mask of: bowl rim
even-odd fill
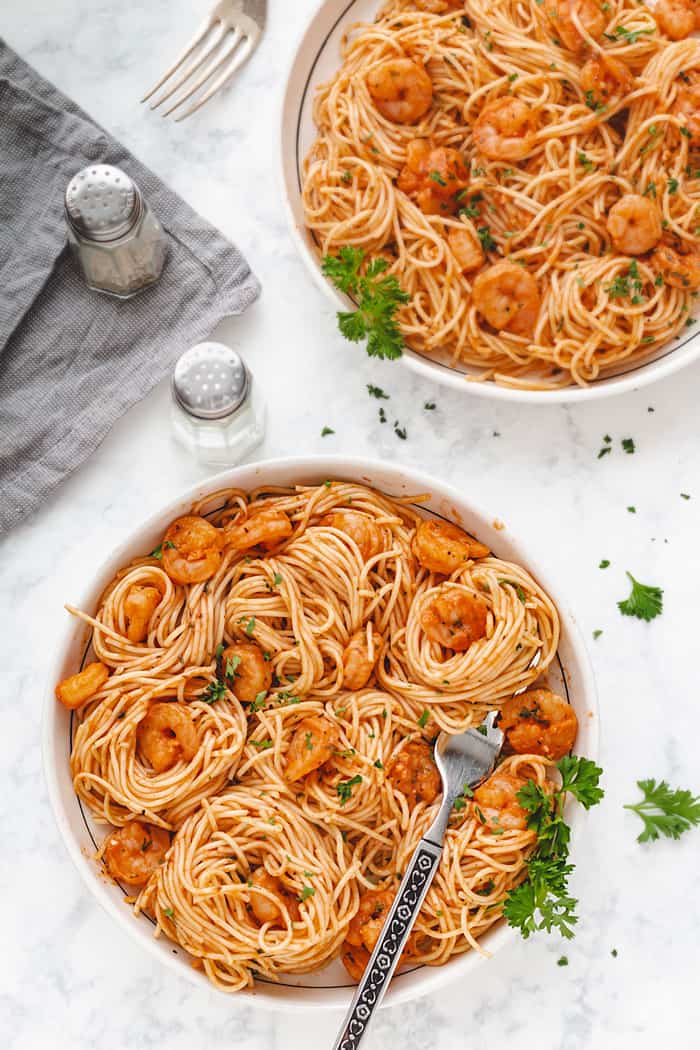
[[[185,512],[194,501],[227,487],[253,488],[271,471],[285,471],[294,485],[296,476],[336,477],[370,485],[377,474],[398,488],[407,481],[415,493],[428,492],[459,515],[462,508],[485,524],[483,530],[498,534],[493,516],[469,497],[465,498],[456,487],[410,466],[361,457],[336,454],[278,457],[232,467],[187,487],[124,533],[123,537],[78,589],[77,607],[89,604],[95,582],[114,572],[113,565],[130,556],[135,543],[162,532],[164,523]],[[41,734],[42,765],[51,808],[64,845],[87,890],[124,932],[181,977],[219,994],[231,996],[213,987],[206,977],[169,952],[162,952],[160,942],[107,889],[112,885],[101,874],[92,856],[86,856],[71,828],[68,813],[61,800],[58,763],[55,758],[59,711],[53,688],[65,666],[67,654],[81,626],[69,615],[57,629],[44,695]],[[600,718],[596,686],[590,659],[580,629],[561,591],[508,530],[504,534],[516,552],[513,556],[530,571],[554,602],[580,683],[577,693],[588,712],[586,756],[597,762],[600,748]],[[244,989],[233,997],[277,1011],[345,1009],[349,1002],[348,987],[292,987],[259,981],[252,989]],[[383,1005],[398,1005],[435,991],[463,976],[487,960],[473,951],[457,956],[451,966],[419,967],[395,978]],[[493,955],[517,935],[515,930],[502,923],[488,931],[488,955]],[[574,849],[588,814],[580,806],[570,812]],[[60,751],[68,763],[70,747]],[[421,974],[415,981],[401,981],[415,974]]]
[[[404,347],[400,361],[418,376],[473,396],[498,401],[541,405],[588,402],[617,396],[641,389],[668,377],[700,359],[700,329],[674,345],[673,339],[656,358],[640,364],[630,371],[596,380],[584,387],[574,385],[549,391],[512,388],[498,385],[492,380],[471,381],[463,374],[444,363]],[[303,23],[286,70],[278,117],[280,136],[277,158],[277,177],[289,231],[297,250],[314,282],[338,309],[352,309],[355,305],[351,299],[340,292],[323,275],[317,258],[310,248],[305,233],[306,227],[300,225],[293,207],[291,186],[296,182],[296,147],[304,104],[320,52],[316,53],[310,67],[304,54],[310,35],[324,12],[336,9],[337,15],[333,30],[345,19],[352,20],[351,9],[358,0],[319,0],[314,10]],[[305,82],[300,107],[296,99],[295,73]],[[288,111],[290,107],[295,114],[294,131],[289,128]],[[690,348],[680,353],[690,343]]]

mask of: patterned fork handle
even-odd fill
[[[442,854],[442,846],[424,837],[415,850],[384,924],[380,938],[373,952],[354,997],[333,1050],[356,1050],[385,994],[426,894],[430,886]]]

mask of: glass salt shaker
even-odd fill
[[[123,170],[111,165],[101,164],[88,167],[77,173],[68,184],[65,196],[65,211],[68,229],[68,243],[81,267],[87,285],[93,290],[127,300],[159,280],[165,263],[167,248],[166,234],[132,179]]]
[[[171,417],[176,439],[203,463],[223,466],[239,464],[263,439],[265,430],[265,405],[252,375],[237,351],[220,343],[203,342],[185,351],[176,363],[172,379],[172,400]]]

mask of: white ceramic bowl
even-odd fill
[[[380,0],[323,0],[302,35],[288,75],[282,107],[281,136],[281,170],[284,199],[293,237],[301,255],[315,281],[342,310],[354,305],[323,276],[313,238],[305,224],[301,195],[301,176],[303,161],[316,136],[312,115],[313,98],[317,86],[332,78],[340,64],[340,42],[343,32],[356,22],[372,22],[382,4]],[[518,390],[500,386],[491,381],[470,382],[465,378],[470,370],[468,366],[456,367],[434,355],[422,354],[406,349],[401,361],[421,376],[476,396],[508,401],[539,403],[587,401],[620,394],[646,386],[677,371],[700,357],[700,331],[656,350],[653,356],[640,364],[622,365],[617,373],[594,382],[585,388],[574,386],[552,391]]]
[[[488,544],[498,556],[521,564],[531,572],[558,606],[562,628],[558,667],[552,669],[548,677],[568,695],[581,723],[576,752],[594,759],[598,752],[598,713],[594,682],[582,638],[555,585],[506,531],[495,529],[493,516],[479,510],[457,490],[409,468],[335,456],[271,460],[229,470],[185,492],[144,523],[138,525],[100,568],[95,568],[67,599],[92,613],[104,587],[124,564],[156,546],[170,520],[188,511],[193,501],[228,485],[249,489],[265,484],[318,483],[330,477],[368,484],[395,496],[432,493],[426,508],[459,524]],[[47,685],[43,724],[43,756],[49,795],[58,826],[69,853],[91,893],[122,929],[149,951],[188,980],[210,987],[206,978],[191,967],[188,955],[164,937],[153,939],[153,927],[146,917],[136,919],[124,904],[120,889],[102,876],[93,858],[97,844],[105,835],[105,827],[95,826],[73,791],[69,768],[71,714],[54,699],[54,683],[78,669],[89,639],[84,625],[66,613],[58,630],[58,645]],[[258,982],[254,990],[237,993],[272,1009],[347,1007],[353,989],[339,961],[318,974],[286,979],[280,984]],[[455,958],[443,967],[419,967],[394,977],[385,1003],[394,1004],[435,991],[452,980],[465,978],[485,960],[474,951]],[[482,946],[491,954],[517,934],[502,923],[482,938]],[[570,817],[575,836],[585,815],[573,806]]]

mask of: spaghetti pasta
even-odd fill
[[[134,907],[155,919],[156,929],[182,946],[217,986],[232,992],[255,980],[317,970],[341,954],[351,975],[357,976],[378,932],[377,910],[390,900],[413,847],[433,817],[442,789],[431,746],[441,728],[451,733],[479,724],[485,711],[503,706],[545,674],[558,650],[559,618],[551,599],[522,567],[498,559],[479,541],[439,518],[426,519],[415,500],[391,498],[359,484],[329,481],[321,485],[247,492],[229,489],[209,496],[167,529],[162,545],[121,570],[103,593],[94,614],[71,610],[91,625],[94,657],[91,692],[78,712],[70,763],[75,790],[96,820],[113,826],[99,854],[109,873],[139,888]],[[442,862],[409,944],[411,961],[436,965],[477,946],[479,936],[500,919],[505,896],[523,879],[536,838],[516,795],[528,778],[546,786],[549,765],[574,744],[577,718],[541,681],[509,716],[511,723],[530,721],[535,753],[506,755],[494,774],[453,811]],[[136,631],[128,613],[144,607],[151,613]],[[550,708],[558,731],[549,741]]]
[[[585,385],[657,354],[689,323],[700,286],[700,165],[700,39],[670,39],[672,12],[659,16],[638,0],[524,0],[467,0],[463,3],[390,0],[373,23],[353,26],[343,39],[341,69],[317,91],[313,108],[318,135],[304,163],[303,200],[307,224],[322,255],[335,255],[346,245],[383,258],[410,299],[397,314],[401,331],[410,348],[468,368],[472,380],[491,380],[506,386],[544,390],[574,384]],[[622,229],[610,213],[621,206],[629,212]],[[388,97],[402,108],[388,108]]]

